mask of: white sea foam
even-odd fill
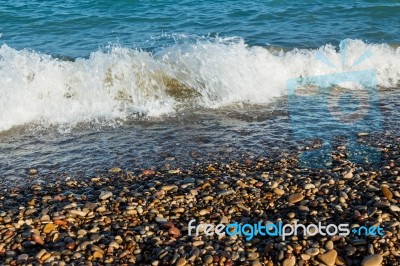
[[[374,69],[377,75],[378,84],[383,87],[397,87],[400,80],[400,48],[394,48],[384,44],[367,44],[358,40],[348,42],[346,61],[343,69],[340,53],[330,44],[315,50],[296,50],[276,52],[262,47],[249,47],[240,38],[226,39],[201,40],[191,44],[178,44],[164,49],[156,54],[120,47],[114,47],[108,52],[98,51],[92,53],[88,59],[79,58],[73,61],[65,61],[28,50],[16,50],[4,44],[0,47],[0,132],[18,125],[31,123],[75,125],[80,122],[124,120],[135,114],[157,116],[174,113],[184,103],[210,108],[217,108],[235,103],[264,104],[285,93],[286,80],[293,78],[327,74],[353,70]],[[350,69],[349,68],[367,49],[372,53],[370,57]],[[318,59],[318,54],[323,54],[336,68]]]

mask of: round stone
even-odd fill
[[[180,236],[180,231],[179,229],[175,227],[171,227],[168,231],[171,236],[175,238]]]
[[[306,250],[306,254],[310,255],[311,256],[315,256],[319,254],[319,249],[317,248],[310,248]]]
[[[296,194],[289,195],[288,200],[291,203],[295,203],[299,202],[304,199],[304,195],[301,193],[294,193]]]
[[[337,257],[337,253],[336,250],[333,249],[323,254],[320,254],[317,256],[318,260],[325,264],[329,266],[334,265]]]
[[[364,259],[361,264],[363,266],[377,266],[382,265],[383,259],[383,257],[381,255],[377,254],[373,254],[364,258]]]
[[[213,261],[213,257],[211,255],[207,255],[203,258],[203,262],[207,264],[211,264]]]
[[[185,258],[181,258],[177,261],[176,266],[182,266],[186,265],[186,261],[187,262]]]
[[[280,196],[281,196],[286,192],[283,190],[278,188],[274,188],[273,192],[277,195]]]

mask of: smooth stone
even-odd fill
[[[250,252],[247,256],[247,260],[252,261],[258,258],[258,254],[253,252]]]
[[[381,255],[377,254],[372,254],[364,258],[361,264],[363,266],[377,266],[382,265],[383,259],[383,257]]]
[[[6,252],[6,256],[9,257],[15,257],[16,256],[16,252],[14,251],[9,250],[7,251]]]
[[[68,222],[64,220],[61,220],[57,219],[52,222],[56,225],[63,226],[68,224]]]
[[[295,266],[296,264],[296,258],[293,256],[284,260],[282,265],[285,266]]]
[[[53,223],[49,223],[45,225],[43,229],[43,231],[45,234],[49,234],[50,233],[56,229],[55,225]]]
[[[130,255],[130,251],[128,250],[126,250],[122,252],[119,256],[119,258],[123,258],[127,256],[129,253]]]
[[[28,174],[30,175],[34,175],[38,174],[38,170],[34,168],[30,168],[32,169],[29,169]]]
[[[102,191],[99,197],[100,200],[105,200],[113,196],[113,193],[109,191]]]
[[[69,212],[70,214],[82,217],[85,217],[87,213],[83,211],[75,210],[70,210]]]
[[[306,184],[304,187],[305,190],[312,189],[316,188],[315,187],[315,186],[316,185],[312,184],[308,183],[310,184]]]
[[[220,222],[220,224],[228,224],[229,222],[229,218],[226,216],[222,216]]]
[[[142,206],[138,206],[136,209],[136,211],[140,214],[142,214],[144,210],[143,210]]]
[[[169,232],[170,235],[175,238],[180,236],[180,231],[179,229],[175,227],[171,227],[168,232]]]
[[[144,170],[143,170],[142,174],[145,175],[154,175],[155,173],[155,171],[148,169]]]
[[[12,219],[11,217],[7,216],[3,218],[3,222],[6,224],[11,223]]]
[[[334,247],[333,241],[330,240],[326,242],[325,247],[327,250],[331,250],[335,248]]]
[[[217,194],[220,196],[227,196],[235,193],[235,191],[231,190],[225,190],[221,191]]]
[[[179,208],[177,208],[171,211],[174,213],[181,213],[185,212],[185,208],[181,207]]]
[[[336,260],[337,256],[338,255],[336,250],[333,249],[323,254],[319,254],[317,257],[321,262],[329,266],[334,265]]]
[[[257,259],[252,262],[252,266],[262,266],[262,265],[259,259]]]
[[[187,262],[185,258],[181,258],[176,262],[176,266],[182,266],[186,265],[186,261]]]
[[[353,177],[353,173],[350,169],[350,171],[343,175],[343,178],[347,179],[351,179]]]
[[[31,238],[32,238],[33,241],[40,245],[43,245],[44,244],[44,240],[43,239],[40,235],[36,234],[32,234]]]
[[[113,173],[119,173],[123,170],[121,168],[115,167],[108,170],[110,171],[108,172]]]
[[[271,189],[274,189],[278,187],[279,185],[279,183],[277,182],[273,182],[270,186]]]
[[[301,193],[294,193],[296,194],[289,195],[288,200],[291,203],[296,203],[302,201],[304,199],[304,195]]]
[[[315,256],[319,254],[319,249],[317,248],[310,248],[306,250],[306,254],[310,255],[311,256]]]
[[[396,212],[400,212],[400,207],[396,205],[391,205],[390,208],[391,211]]]
[[[97,250],[93,253],[93,257],[96,259],[101,258],[103,258],[104,254],[103,256],[103,253]]]
[[[205,209],[201,209],[203,210],[200,210],[199,214],[200,216],[204,216],[210,213],[209,210]]]
[[[285,191],[281,189],[277,188],[274,188],[273,191],[276,195],[281,196],[285,193]]]
[[[311,256],[308,254],[301,254],[300,257],[305,261],[306,261],[310,260]]]
[[[309,207],[302,205],[300,207],[299,205],[299,210],[302,211],[308,212],[309,211]]]
[[[222,190],[229,188],[229,185],[224,183],[220,183],[222,184],[218,184],[217,187]]]
[[[389,200],[391,200],[393,197],[393,195],[391,191],[388,187],[384,186],[382,186],[381,189],[382,193],[384,196],[385,197]]]
[[[175,185],[164,185],[166,186],[162,186],[161,189],[164,191],[168,191],[179,188]]]
[[[364,239],[356,239],[352,241],[351,240],[351,244],[355,246],[362,245],[368,244],[366,243],[368,242]]]
[[[207,255],[203,258],[203,262],[206,264],[211,264],[213,261],[213,257],[211,255]]]
[[[163,217],[156,217],[155,219],[157,223],[166,223],[167,221],[168,220]]]
[[[346,263],[345,259],[341,258],[343,257],[338,256],[336,259],[335,264],[339,266],[346,265]]]
[[[41,250],[37,253],[35,257],[38,259],[39,259],[48,252],[44,249]]]
[[[18,256],[17,260],[21,262],[23,261],[27,261],[29,257],[29,255],[27,254],[22,254]]]
[[[373,205],[376,207],[381,208],[385,208],[390,206],[391,205],[389,201],[388,200],[385,200],[377,202]]]
[[[241,209],[247,211],[249,211],[252,210],[248,207],[247,207],[240,203],[236,204],[237,207]]]
[[[199,246],[204,245],[204,241],[198,240],[200,241],[195,241],[191,244],[196,247]]]
[[[73,250],[76,248],[76,242],[72,241],[74,242],[71,242],[67,244],[66,243],[66,248],[72,251]]]

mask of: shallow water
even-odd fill
[[[155,119],[133,120],[125,124],[113,127],[89,127],[77,128],[68,133],[60,133],[58,129],[40,128],[21,128],[2,133],[1,142],[2,149],[0,155],[2,177],[9,181],[26,177],[28,168],[33,167],[39,169],[39,177],[54,176],[65,174],[83,177],[92,176],[117,166],[129,171],[137,171],[148,168],[174,169],[193,166],[197,164],[203,165],[209,162],[229,162],[233,160],[241,161],[261,156],[268,156],[272,158],[283,153],[294,153],[300,147],[312,144],[312,140],[302,140],[293,135],[293,130],[287,106],[287,98],[282,98],[267,106],[253,106],[244,108],[232,107],[212,112],[203,109],[191,110],[173,117]],[[397,100],[400,94],[396,91],[387,91],[380,94],[380,109],[383,119],[382,128],[373,133],[379,141],[372,141],[372,146],[399,137],[400,122],[398,111],[400,106]],[[338,141],[333,139],[331,144],[346,144],[346,138]],[[359,131],[355,130],[349,134],[355,137]]]

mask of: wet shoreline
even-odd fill
[[[91,265],[273,265],[304,265],[322,263],[329,265],[359,265],[364,260],[377,261],[376,265],[398,265],[399,249],[400,179],[399,138],[395,138],[381,145],[382,159],[380,166],[358,165],[347,160],[348,155],[344,146],[338,146],[332,154],[333,162],[331,168],[323,170],[298,168],[298,157],[288,153],[269,158],[250,158],[239,162],[204,164],[185,169],[162,169],[144,170],[139,173],[127,172],[119,168],[112,168],[106,173],[87,179],[63,178],[55,182],[35,182],[35,174],[27,187],[9,188],[2,192],[0,220],[0,262],[6,265],[29,264],[61,265],[87,263]],[[293,223],[348,223],[354,226],[369,226],[378,224],[384,228],[384,237],[336,236],[293,236],[283,241],[281,237],[267,237],[256,236],[249,242],[242,237],[188,236],[187,224],[192,218],[198,223],[255,223],[262,221]]]

